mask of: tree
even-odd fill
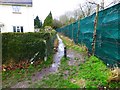
[[[72,17],[69,19],[69,24],[70,24],[76,21],[76,19]]]
[[[62,24],[62,26],[68,25],[69,23],[69,19],[67,15],[65,14],[66,15],[61,15],[59,18],[59,20]]]
[[[59,17],[59,21],[62,23],[62,26],[65,26],[74,22],[78,20],[82,20],[81,19],[91,15],[92,14],[96,11],[96,5],[93,5],[89,3],[90,2],[86,0],[85,4],[84,2],[83,5],[79,4],[79,8],[74,9],[74,11],[69,11]],[[90,1],[91,1],[92,0],[90,0]]]
[[[38,16],[36,16],[36,18],[34,20],[34,27],[37,28],[41,28],[42,27],[42,23]]]
[[[89,16],[95,12],[96,10],[95,11],[96,5],[91,4],[90,2],[86,1],[83,5],[79,4],[80,9],[82,13],[83,14],[79,16],[83,16],[83,18]]]
[[[107,6],[106,5],[107,9],[109,7],[117,4],[120,3],[120,0],[112,0],[110,4]]]
[[[61,27],[62,25],[62,24],[59,20],[55,19],[53,21],[53,28],[56,29]]]
[[[43,27],[48,26],[54,27],[53,26],[53,19],[51,11],[50,12],[44,21]]]

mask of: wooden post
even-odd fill
[[[78,27],[77,38],[77,44],[78,42],[80,31],[80,20],[78,20]]]
[[[72,24],[72,40],[74,40],[73,35],[73,31],[74,27],[73,26],[73,22]]]
[[[93,56],[95,52],[95,48],[96,38],[96,32],[98,21],[98,16],[99,8],[99,4],[97,4],[96,14],[95,18],[94,27],[93,37],[92,48],[92,54]]]

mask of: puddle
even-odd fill
[[[59,68],[61,58],[64,56],[64,45],[62,41],[58,35],[57,33],[57,37],[59,41],[58,50],[59,51],[55,54],[53,60],[54,58],[54,62],[49,68],[41,69],[43,70],[39,72],[34,76],[32,77],[32,81],[34,81],[39,80],[43,78],[43,76],[47,75],[51,73],[57,72],[58,70],[58,66]]]
[[[55,54],[54,55],[54,59],[53,57],[54,62],[50,67],[42,69],[41,71],[37,73],[33,76],[32,75],[31,81],[32,79],[32,82],[39,80],[40,80],[46,75],[51,74],[49,73],[54,73],[58,71],[58,68],[60,64],[60,61],[64,54],[64,45],[62,41],[58,35],[57,33],[57,37],[59,41],[58,50],[59,51]],[[14,86],[10,88],[28,88],[29,86],[29,85],[28,81],[23,81],[25,82],[20,82]]]

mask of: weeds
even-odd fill
[[[31,63],[27,69],[21,69],[19,68],[15,70],[2,71],[2,82],[3,88],[9,87],[19,82],[19,81],[30,80],[31,76],[35,73],[39,71],[43,68],[47,67],[51,65],[53,61],[52,58],[53,60],[53,56],[48,57],[48,60],[46,61],[44,61],[37,65],[36,66],[32,64]]]
[[[72,49],[78,52],[79,53],[86,55],[88,50],[87,49],[85,45],[84,44],[80,45],[81,44],[76,45],[73,41],[74,40],[69,39],[69,38],[64,36],[60,34],[59,34],[61,38],[63,41],[63,42],[68,49]]]
[[[33,85],[30,86],[32,87],[35,88],[33,87],[40,88],[75,88],[75,87],[79,88],[79,86],[70,82],[70,81],[64,79],[61,75],[56,74],[52,74],[48,76],[47,76],[41,81],[37,82]]]
[[[94,56],[90,56],[92,57],[86,57],[86,62],[82,64],[79,65],[81,66],[69,66],[68,64],[68,60],[69,62],[70,58],[64,58],[64,56],[61,60],[61,63],[59,68],[59,72],[56,74],[52,74],[48,76],[45,77],[42,81],[36,82],[36,83],[32,85],[32,87],[45,88],[85,88],[83,87],[88,88],[99,88],[100,90],[101,86],[103,89],[104,87],[111,88],[118,88],[120,86],[120,82],[116,83],[117,82],[108,84],[108,82],[107,81],[110,74],[110,69],[106,67],[106,65],[102,62],[103,61]],[[65,45],[70,49],[74,49],[76,51],[81,52],[84,47],[83,45],[81,48],[80,44],[78,47],[78,45],[74,45],[73,42],[68,39],[68,38],[61,36]],[[76,57],[75,59],[77,61],[78,61]]]

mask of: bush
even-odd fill
[[[16,63],[20,62],[22,60],[29,60],[34,57],[34,55],[38,52],[39,52],[38,56],[34,59],[39,60],[37,59],[43,60],[43,58],[47,55],[49,55],[53,53],[53,42],[55,37],[55,33],[54,35],[49,33],[3,33],[2,36],[2,62],[3,64],[10,60],[12,60]],[[46,51],[47,49],[47,53]]]

